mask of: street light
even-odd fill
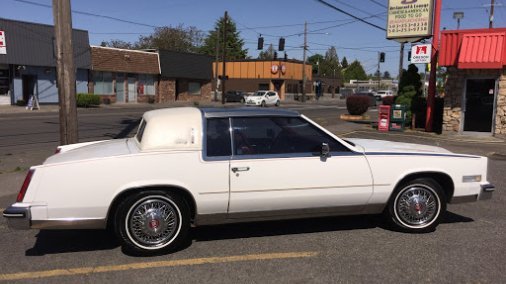
[[[459,30],[460,26],[460,20],[464,18],[464,12],[454,12],[453,14],[453,18],[457,20],[457,30]]]

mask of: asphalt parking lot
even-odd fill
[[[426,234],[406,234],[393,231],[386,227],[378,216],[356,216],[210,226],[191,229],[191,239],[182,250],[167,255],[151,257],[134,257],[124,253],[111,235],[104,231],[90,230],[60,231],[14,231],[8,228],[4,219],[0,217],[0,281],[20,281],[29,283],[88,282],[136,283],[152,281],[178,283],[333,283],[346,282],[403,283],[407,282],[442,283],[504,283],[506,279],[502,270],[506,261],[506,195],[503,189],[506,184],[506,145],[503,140],[484,137],[467,137],[448,135],[435,135],[412,131],[400,133],[380,133],[364,125],[352,124],[338,120],[339,105],[317,105],[305,107],[292,106],[344,137],[371,138],[441,146],[456,152],[489,156],[489,179],[497,188],[492,200],[448,206],[448,211],[437,231]],[[13,202],[24,177],[24,171],[29,165],[42,162],[58,142],[49,139],[54,127],[54,115],[49,114],[14,117],[0,114],[0,130],[3,134],[0,140],[0,208],[4,208]],[[86,126],[85,135],[90,139],[125,135],[143,111],[85,113],[79,121]]]

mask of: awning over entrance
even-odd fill
[[[501,69],[506,63],[506,29],[485,29],[481,30],[470,30],[446,31],[442,33],[442,38],[439,62],[439,66],[453,66],[462,69]]]
[[[503,64],[502,60],[503,56],[505,33],[493,33],[487,34],[479,33],[477,34],[465,34],[463,37],[458,63],[458,68],[463,69],[501,69]]]

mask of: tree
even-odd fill
[[[320,65],[324,60],[324,59],[323,55],[319,54],[315,54],[309,57],[308,56],[308,61],[312,66],[312,73],[315,74],[322,74],[318,71],[320,70]]]
[[[403,70],[402,76],[400,81],[399,84],[398,89],[402,92],[403,88],[407,86],[413,86],[414,90],[418,96],[419,95],[421,94],[421,87],[422,85],[421,78],[418,72],[418,68],[413,64],[408,65],[408,70]]]
[[[121,40],[116,39],[105,42],[107,41],[102,41],[100,45],[100,46],[105,47],[109,47],[125,49],[132,49],[134,48],[134,44]]]
[[[349,65],[347,60],[346,57],[343,57],[341,64],[341,67],[344,69],[348,67]]]
[[[340,77],[341,71],[339,59],[338,57],[336,48],[332,45],[327,51],[324,58],[323,62],[320,63],[320,74],[321,74],[325,77],[332,77],[330,78]]]
[[[226,47],[226,60],[233,60],[243,59],[247,58],[248,50],[244,48],[244,40],[240,38],[240,33],[237,31],[235,22],[228,16],[227,30]],[[225,20],[222,16],[215,24],[214,30],[210,31],[206,38],[204,39],[204,43],[200,50],[201,53],[213,56],[216,56],[216,46],[217,42],[220,43],[219,49],[222,50],[223,44],[222,45],[224,26],[225,28]],[[222,59],[222,52],[218,52],[221,54],[221,61]]]
[[[422,83],[420,79],[420,75],[418,72],[418,68],[413,64],[408,65],[408,70],[403,70],[401,81],[399,82],[398,95],[395,102],[398,104],[406,105],[408,109],[407,116],[408,121],[411,121],[412,114],[416,114],[417,118],[423,117],[425,108],[425,101],[423,97],[421,97],[422,92],[421,89]]]
[[[365,80],[368,78],[364,69],[361,64],[358,60],[355,60],[344,70],[343,75],[345,81],[354,80],[352,79],[361,80]]]
[[[384,79],[391,79],[391,76],[389,72],[388,71],[384,71],[383,76]]]
[[[155,29],[154,33],[148,36],[140,36],[138,41],[135,45],[135,49],[161,49],[182,52],[197,52],[202,43],[203,37],[203,32],[192,26],[186,28],[181,24],[175,27],[168,26],[156,28]]]
[[[272,44],[270,44],[268,48],[264,51],[261,51],[258,56],[258,59],[265,60],[270,60],[274,59],[274,53],[276,52]]]

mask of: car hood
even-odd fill
[[[351,138],[346,140],[351,142],[363,149],[364,153],[437,153],[444,154],[453,153],[448,150],[440,147],[408,143],[394,142],[381,140],[365,139],[361,139]]]
[[[101,158],[116,156],[126,155],[130,154],[133,147],[131,139],[115,139],[113,140],[109,140],[69,145],[61,147],[62,152],[49,157],[44,163],[44,165],[68,162]]]

